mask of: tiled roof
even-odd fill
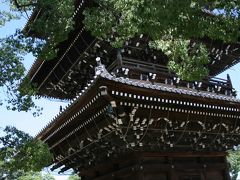
[[[150,89],[154,90],[167,92],[172,93],[182,94],[194,96],[199,97],[214,99],[222,100],[227,101],[236,102],[240,102],[240,100],[233,96],[229,96],[205,91],[199,91],[194,89],[178,87],[168,85],[164,84],[156,83],[152,83],[148,81],[143,82],[145,81],[131,79],[122,77],[115,77],[109,73],[108,74],[107,70],[102,70],[102,73],[99,74],[100,77],[107,79],[112,81],[121,83],[138,87]]]

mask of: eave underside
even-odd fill
[[[180,94],[176,92],[165,92],[161,90],[154,90],[144,87],[134,86],[123,83],[110,80],[103,78],[99,78],[71,105],[61,114],[44,130],[40,133],[38,137],[48,143],[49,147],[55,156],[55,168],[65,165],[62,172],[70,168],[78,169],[80,171],[100,162],[103,162],[109,158],[119,156],[124,153],[145,151],[150,152],[179,152],[192,151],[196,152],[217,151],[224,151],[238,145],[240,141],[239,135],[240,131],[239,113],[240,109],[238,101],[225,100],[220,98],[202,97],[192,94]]]
[[[52,60],[44,61],[40,60],[36,61],[29,73],[32,82],[36,85],[39,95],[44,96],[62,99],[73,99],[79,91],[91,80],[94,75],[94,69],[96,65],[95,58],[100,57],[107,68],[117,59],[117,49],[113,48],[108,42],[98,40],[91,36],[90,32],[86,31],[82,22],[76,25],[76,29],[70,33],[69,38],[67,41],[60,44],[59,49],[58,57]],[[239,43],[229,44],[216,40],[212,40],[208,38],[201,39],[192,41],[200,42],[206,45],[209,50],[209,56],[211,60],[208,66],[210,78],[228,69],[240,61],[240,47]],[[130,39],[121,50],[121,55],[126,58],[134,59],[141,62],[145,62],[155,64],[166,67],[168,60],[167,56],[160,51],[150,49],[148,45],[149,39],[147,36],[141,36]],[[80,19],[83,19],[82,10],[78,12]],[[171,71],[170,74],[174,74]]]
[[[92,1],[77,1],[75,3],[76,9],[74,13],[75,24],[74,29],[69,35],[68,39],[64,42],[60,43],[57,48],[59,49],[58,55],[55,59],[47,61],[41,60],[37,60],[32,67],[28,74],[32,82],[38,90],[38,95],[55,98],[64,99],[72,99],[81,91],[83,87],[91,81],[94,75],[94,69],[96,65],[95,58],[97,57],[101,57],[103,63],[107,67],[111,65],[117,58],[117,50],[111,47],[108,42],[101,41],[92,36],[90,32],[86,31],[83,22],[84,17],[82,12],[85,8],[93,5]],[[224,42],[207,38],[200,39],[193,39],[191,43],[200,42],[205,44],[209,50],[209,55],[211,60],[208,65],[209,71],[209,76],[214,76],[224,71],[239,62],[240,51],[240,47],[239,43],[231,44],[224,43]],[[157,51],[149,48],[148,44],[149,40],[149,36],[141,35],[142,36],[133,38],[127,41],[121,51],[123,57],[160,65],[166,67],[168,61],[167,56],[160,51]],[[34,11],[32,16],[30,22],[39,16],[39,11]],[[212,15],[208,12],[203,12],[208,15]]]

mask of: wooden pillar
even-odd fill
[[[177,180],[177,175],[176,177],[175,169],[174,165],[171,165],[171,168],[169,172],[170,172],[169,175],[170,173],[169,180]]]

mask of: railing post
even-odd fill
[[[233,88],[231,79],[229,74],[227,74],[227,85],[231,88]]]
[[[117,64],[120,68],[122,65],[122,58],[121,49],[117,49]]]

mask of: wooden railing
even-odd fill
[[[165,66],[142,61],[130,58],[123,57],[122,59],[114,61],[111,65],[107,68],[109,72],[113,72],[117,75],[122,76],[127,76],[130,78],[136,79],[140,79],[142,80],[143,75],[148,78],[144,78],[150,81],[159,83],[163,83],[176,86],[179,87],[186,87],[194,89],[201,91],[205,91],[212,92],[218,94],[220,94],[232,96],[236,96],[236,93],[232,86],[231,80],[229,76],[225,79],[220,78],[216,77],[210,77],[210,76],[206,78],[201,81],[197,81],[193,82],[185,81],[180,79],[172,72]],[[147,77],[150,75],[148,74],[156,74],[156,78],[155,79],[151,79],[151,77]],[[127,69],[132,73],[125,74],[124,75],[123,69]]]
[[[138,70],[143,72],[152,73],[159,73],[169,75],[174,75],[167,67],[162,65],[156,64],[151,63],[142,61],[129,58],[124,57],[121,62],[117,61],[117,60],[112,63],[108,68],[109,71],[112,72],[116,71],[116,69],[123,68],[127,68],[135,70]]]

